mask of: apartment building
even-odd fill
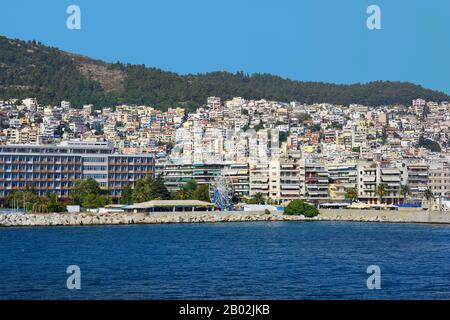
[[[242,197],[248,197],[250,194],[249,171],[249,165],[246,163],[230,163],[224,167],[222,171],[222,175],[227,183],[231,185],[232,190],[233,194]]]
[[[429,170],[429,176],[428,185],[432,191],[435,197],[450,197],[450,163],[442,163],[438,165],[433,165]]]
[[[329,177],[327,168],[324,164],[315,159],[303,159],[301,162],[300,174],[300,178],[304,183],[304,187],[302,190],[302,195],[307,199],[312,201],[327,198],[329,197]]]
[[[329,177],[329,189],[331,198],[340,200],[345,199],[347,191],[350,189],[357,189],[357,163],[344,163],[334,164],[334,163],[327,166]]]
[[[388,204],[398,204],[402,202],[401,190],[401,186],[405,184],[404,177],[404,171],[390,163],[382,163],[374,162],[372,163],[362,163],[358,164],[358,194],[359,200],[371,204],[381,203]],[[380,194],[377,192],[380,185],[384,185],[384,194]]]
[[[225,165],[224,163],[195,163],[171,161],[164,161],[156,164],[156,176],[161,175],[165,182],[166,187],[170,192],[174,192],[180,190],[180,188],[188,182],[194,180],[199,184],[206,184],[211,185],[217,176],[220,176]]]
[[[167,189],[171,192],[176,192],[190,180],[194,180],[200,185],[205,184],[213,186],[217,178],[222,178],[230,190],[234,195],[244,197],[249,196],[250,192],[249,181],[249,165],[246,163],[222,162],[204,163],[196,163],[173,161],[164,161],[156,163],[156,175],[161,175],[165,182]]]
[[[260,193],[267,199],[271,197],[270,190],[270,162],[263,162],[259,163],[254,163],[250,164],[250,168],[249,172],[250,174],[249,178],[250,186],[250,196],[254,196],[255,194]]]
[[[67,141],[57,145],[8,145],[0,146],[0,197],[6,197],[13,190],[29,187],[34,189],[41,196],[51,192],[62,198],[68,197],[75,181],[80,179],[93,178],[98,182],[101,188],[107,190],[112,197],[119,197],[126,185],[134,185],[134,182],[149,175],[154,175],[154,157],[150,155],[127,155],[115,154],[112,146],[106,142]]]
[[[407,184],[405,184],[409,187],[411,194],[411,198],[423,198],[424,193],[428,186],[429,165],[424,163],[412,163],[406,165],[407,171]]]

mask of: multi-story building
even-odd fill
[[[411,194],[411,198],[422,198],[426,189],[428,185],[428,175],[429,165],[425,163],[411,163],[406,166],[407,170],[407,184],[405,184],[409,187]]]
[[[150,155],[128,155],[116,154],[110,144],[106,142],[94,142],[70,141],[56,145],[6,145],[0,146],[0,197],[6,197],[11,191],[28,187],[32,188],[41,196],[51,192],[62,198],[68,197],[75,181],[80,179],[93,178],[99,183],[100,187],[108,191],[112,197],[119,197],[125,185],[133,185],[136,180],[144,178],[148,175],[154,175],[154,157]]]
[[[358,196],[359,200],[370,204],[374,204],[382,202],[386,204],[397,204],[401,203],[402,196],[401,195],[401,187],[404,183],[403,178],[404,174],[401,169],[390,164],[373,162],[374,163],[360,163],[358,166]],[[384,185],[384,192],[380,194],[379,186]]]
[[[164,161],[156,164],[156,176],[161,175],[165,182],[167,189],[171,192],[179,191],[181,187],[189,181],[194,180],[200,185],[204,184],[211,185],[214,181],[216,177],[220,176],[225,164],[223,163],[200,163]]]
[[[443,163],[438,165],[433,165],[429,170],[429,176],[428,185],[433,193],[435,197],[439,198],[440,197],[450,197],[450,163]]]
[[[222,177],[232,193],[238,196],[248,196],[250,192],[249,187],[249,165],[245,163],[240,164],[231,162],[197,163],[170,161],[164,161],[156,164],[156,175],[161,175],[165,182],[167,189],[171,192],[179,191],[181,187],[191,180],[195,180],[200,185],[205,185],[213,186],[216,179]]]
[[[226,181],[231,185],[233,194],[242,197],[248,197],[250,193],[249,174],[249,165],[246,163],[238,164],[240,163],[231,163],[223,168],[222,172],[222,176],[225,177]]]
[[[309,200],[317,200],[327,198],[329,197],[329,180],[328,171],[324,165],[315,159],[305,159],[302,161],[301,172],[301,178],[304,182],[304,186],[303,193],[304,197]]]
[[[329,175],[330,189],[330,197],[334,199],[345,199],[347,191],[351,189],[357,190],[357,164],[353,163],[344,163],[334,164],[334,163],[327,166]]]
[[[277,197],[278,202],[283,203],[294,199],[298,199],[301,195],[302,182],[300,178],[301,166],[301,162],[297,159],[291,159],[281,158],[276,161],[278,178],[278,183],[279,187]]]

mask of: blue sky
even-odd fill
[[[15,0],[1,3],[0,35],[27,40],[35,39],[52,46],[104,60],[143,64],[181,73],[195,73],[224,70],[233,72],[241,70],[248,73],[266,72],[298,80],[343,83],[367,82],[374,80],[392,80],[409,81],[450,94],[450,1],[444,0],[225,0],[57,0]],[[66,26],[66,9],[71,3],[81,7],[82,30],[68,30]],[[366,9],[372,3],[381,7],[382,30],[368,30],[366,26]]]

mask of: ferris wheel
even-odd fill
[[[230,191],[231,182],[221,175],[216,176],[212,185],[214,189],[213,194],[213,203],[222,211],[227,211],[232,209],[232,194]]]

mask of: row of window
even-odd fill
[[[83,170],[88,171],[105,171],[107,170],[107,166],[97,166],[90,165],[86,166],[83,166]]]
[[[72,157],[50,156],[11,156],[7,155],[9,156],[0,156],[0,161],[9,162],[15,161],[26,162],[75,162],[79,162],[81,161],[81,157]]]
[[[4,166],[0,166],[0,170],[5,171],[12,171],[10,170],[19,171],[25,171],[44,170],[52,171],[55,170],[80,170],[81,168],[80,166],[64,165],[34,165],[30,166],[10,165],[6,165]]]

